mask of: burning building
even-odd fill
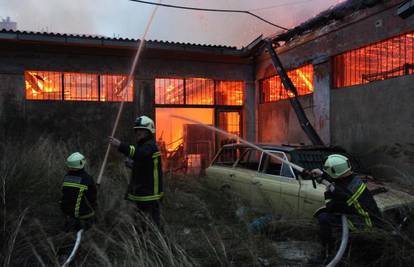
[[[310,143],[301,128],[288,100],[291,95],[284,89],[267,52],[261,48],[264,41],[258,39],[243,48],[150,41],[146,43],[144,53],[138,65],[132,84],[125,86],[132,59],[137,47],[137,40],[3,30],[0,33],[0,98],[3,135],[55,133],[65,140],[70,134],[80,134],[94,139],[103,138],[110,133],[120,101],[126,101],[125,108],[120,124],[119,135],[126,135],[136,114],[146,114],[156,119],[157,139],[167,154],[176,159],[174,169],[206,164],[219,146],[234,140],[207,131],[188,122],[169,116],[176,114],[213,125],[251,141],[289,144]],[[299,99],[318,134],[326,144],[343,146],[352,153],[359,155],[374,174],[390,177],[413,177],[414,171],[413,117],[414,83],[414,16],[398,16],[400,1],[367,1],[347,1],[272,39],[278,46],[276,50],[298,91]]]

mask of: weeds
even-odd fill
[[[165,180],[165,198],[162,205],[163,227],[162,232],[148,222],[149,231],[142,232],[137,226],[136,211],[124,198],[128,175],[128,171],[119,160],[110,159],[98,196],[98,222],[84,234],[82,242],[73,265],[78,266],[254,266],[302,265],[284,260],[276,244],[281,242],[302,241],[315,245],[316,235],[316,224],[308,221],[274,219],[262,234],[252,235],[248,230],[248,225],[253,219],[263,215],[254,212],[239,196],[224,191],[217,192],[206,189],[202,178],[181,175],[167,176]],[[71,152],[80,151],[85,154],[88,160],[88,171],[96,177],[99,167],[100,157],[92,157],[100,149],[90,145],[84,145],[78,140],[69,141],[64,143],[50,138],[40,138],[34,144],[5,142],[0,144],[0,153],[1,202],[2,208],[1,217],[2,227],[0,236],[3,241],[0,250],[0,261],[3,266],[57,266],[63,262],[58,256],[63,251],[68,255],[74,243],[74,234],[62,232],[64,222],[58,204],[63,176],[65,172],[64,161]],[[408,235],[403,238],[393,236],[384,231],[352,234],[350,242],[351,246],[343,265],[348,266],[398,266],[405,266],[413,261],[414,249],[411,242],[413,229],[407,229]]]

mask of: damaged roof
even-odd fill
[[[336,20],[340,20],[353,13],[360,10],[373,7],[382,3],[387,0],[348,0],[341,3],[320,13],[314,17],[291,29],[281,34],[279,34],[272,38],[274,42],[282,41],[287,42],[300,35],[320,28]]]

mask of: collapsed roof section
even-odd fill
[[[353,13],[360,10],[373,7],[389,0],[348,0],[322,12],[316,16],[308,20],[292,29],[281,34],[278,34],[272,38],[274,43],[281,42],[288,42],[296,37],[308,32],[316,30],[336,20],[340,20]]]

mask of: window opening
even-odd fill
[[[333,70],[333,79],[335,88],[364,84],[374,81],[383,80],[404,75],[414,74],[414,32],[401,35],[376,43],[357,49],[349,51],[334,57]]]
[[[261,81],[261,103],[274,102],[292,97],[293,97],[293,94],[285,90],[281,80],[280,76],[276,75]],[[309,64],[293,70],[288,71],[287,74],[292,81],[296,88],[299,96],[305,95],[313,93],[314,89],[313,84],[313,65]]]
[[[26,71],[24,75],[25,75],[25,79],[26,99],[33,100],[62,100],[62,77],[61,73],[57,72],[39,71]]]

